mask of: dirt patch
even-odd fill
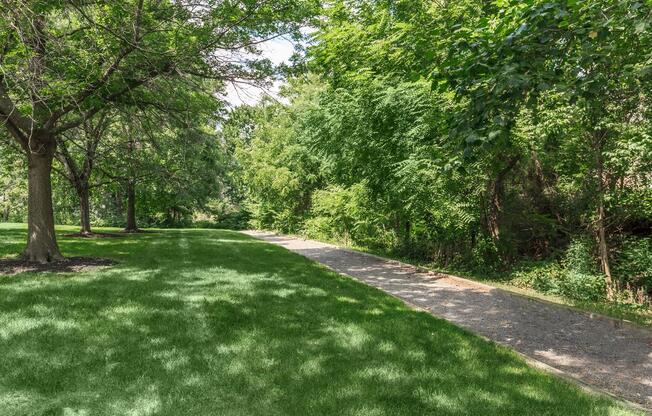
[[[42,263],[34,262],[18,259],[0,259],[0,275],[10,275],[27,272],[45,272],[66,273],[86,271],[105,266],[116,264],[114,260],[105,258],[91,257],[70,257],[61,261],[49,263]]]
[[[91,239],[100,238],[117,238],[124,237],[124,235],[122,234],[110,233],[98,233],[92,232],[94,233],[76,233],[64,234],[64,237],[79,238],[87,238]]]

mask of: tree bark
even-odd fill
[[[498,243],[500,236],[500,228],[499,215],[501,208],[501,201],[499,189],[499,181],[493,181],[489,188],[489,209],[486,217],[487,219],[487,227],[491,238],[494,243]]]
[[[130,232],[134,232],[138,230],[136,220],[136,209],[135,205],[136,201],[135,188],[135,180],[131,179],[127,181],[126,192],[127,190],[127,224],[124,231]]]
[[[88,184],[82,184],[76,188],[78,194],[80,205],[80,233],[83,235],[88,235],[92,234],[90,219],[90,202]]]
[[[52,198],[51,175],[55,146],[54,140],[47,140],[40,148],[38,152],[29,152],[28,157],[28,240],[26,249],[23,253],[23,257],[28,260],[44,263],[63,259],[57,243],[54,227],[54,218]]]
[[[8,223],[10,214],[10,210],[9,206],[5,206],[3,210],[3,221]]]

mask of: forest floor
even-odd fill
[[[31,272],[0,276],[0,416],[37,415],[419,415],[633,415],[637,412],[605,396],[592,394],[563,379],[531,367],[516,353],[423,311],[415,310],[396,298],[285,249],[235,232],[212,230],[170,230],[106,239],[91,239],[64,237],[73,227],[57,227],[60,245],[65,256],[110,258],[115,264],[71,273]],[[20,252],[27,236],[24,225],[0,225],[0,258],[8,258]]]
[[[315,241],[250,230],[247,234],[281,246],[325,265],[340,273],[346,274],[393,295],[413,305],[518,351],[526,356],[550,366],[579,381],[639,404],[652,410],[652,331],[613,319],[596,315],[514,294],[497,288],[457,277],[424,271],[407,264]]]

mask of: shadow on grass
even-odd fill
[[[507,351],[422,312],[415,311],[379,291],[329,271],[301,257],[234,232],[191,230],[132,235],[122,239],[90,240],[60,239],[66,255],[92,255],[120,259],[120,264],[100,271],[63,275],[40,274],[0,277],[0,415],[53,415],[68,414],[109,415],[408,415],[536,414],[593,415],[619,414],[612,402],[587,395],[557,379],[532,370]],[[23,239],[23,229],[0,229],[0,236]]]

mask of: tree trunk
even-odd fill
[[[519,156],[513,156],[507,161],[507,165],[499,171],[495,179],[491,181],[488,187],[489,205],[486,215],[486,225],[491,238],[494,243],[498,243],[501,234],[500,221],[500,213],[502,210],[502,203],[504,186],[504,182],[508,174],[516,165],[520,158]]]
[[[81,184],[76,189],[78,194],[80,205],[80,233],[83,235],[88,235],[92,234],[90,219],[90,211],[89,192],[88,185]]]
[[[489,188],[489,208],[486,216],[487,220],[487,227],[491,238],[494,243],[498,243],[500,236],[500,228],[499,215],[501,208],[501,192],[500,194],[501,184],[497,180],[492,182]]]
[[[409,244],[411,241],[412,224],[411,224],[410,220],[406,220],[404,226],[404,238],[405,242]]]
[[[10,213],[10,209],[8,205],[4,207],[3,214],[3,220],[4,222],[8,222],[9,221]]]
[[[606,218],[604,206],[604,196],[605,190],[603,178],[604,170],[604,166],[602,154],[602,147],[601,143],[598,147],[596,155],[597,163],[598,189],[597,220],[596,224],[597,232],[599,253],[601,268],[605,276],[605,281],[608,300],[614,300],[614,287],[613,280],[610,269],[609,254],[609,250],[606,237],[605,222]]]
[[[138,230],[136,220],[136,209],[135,205],[136,201],[135,190],[135,180],[131,179],[127,181],[127,224],[124,231],[133,232]]]
[[[23,257],[28,260],[44,263],[63,259],[58,246],[55,233],[51,183],[51,175],[55,144],[53,140],[43,144],[38,153],[32,152],[28,154],[28,240],[26,249],[23,253]]]

